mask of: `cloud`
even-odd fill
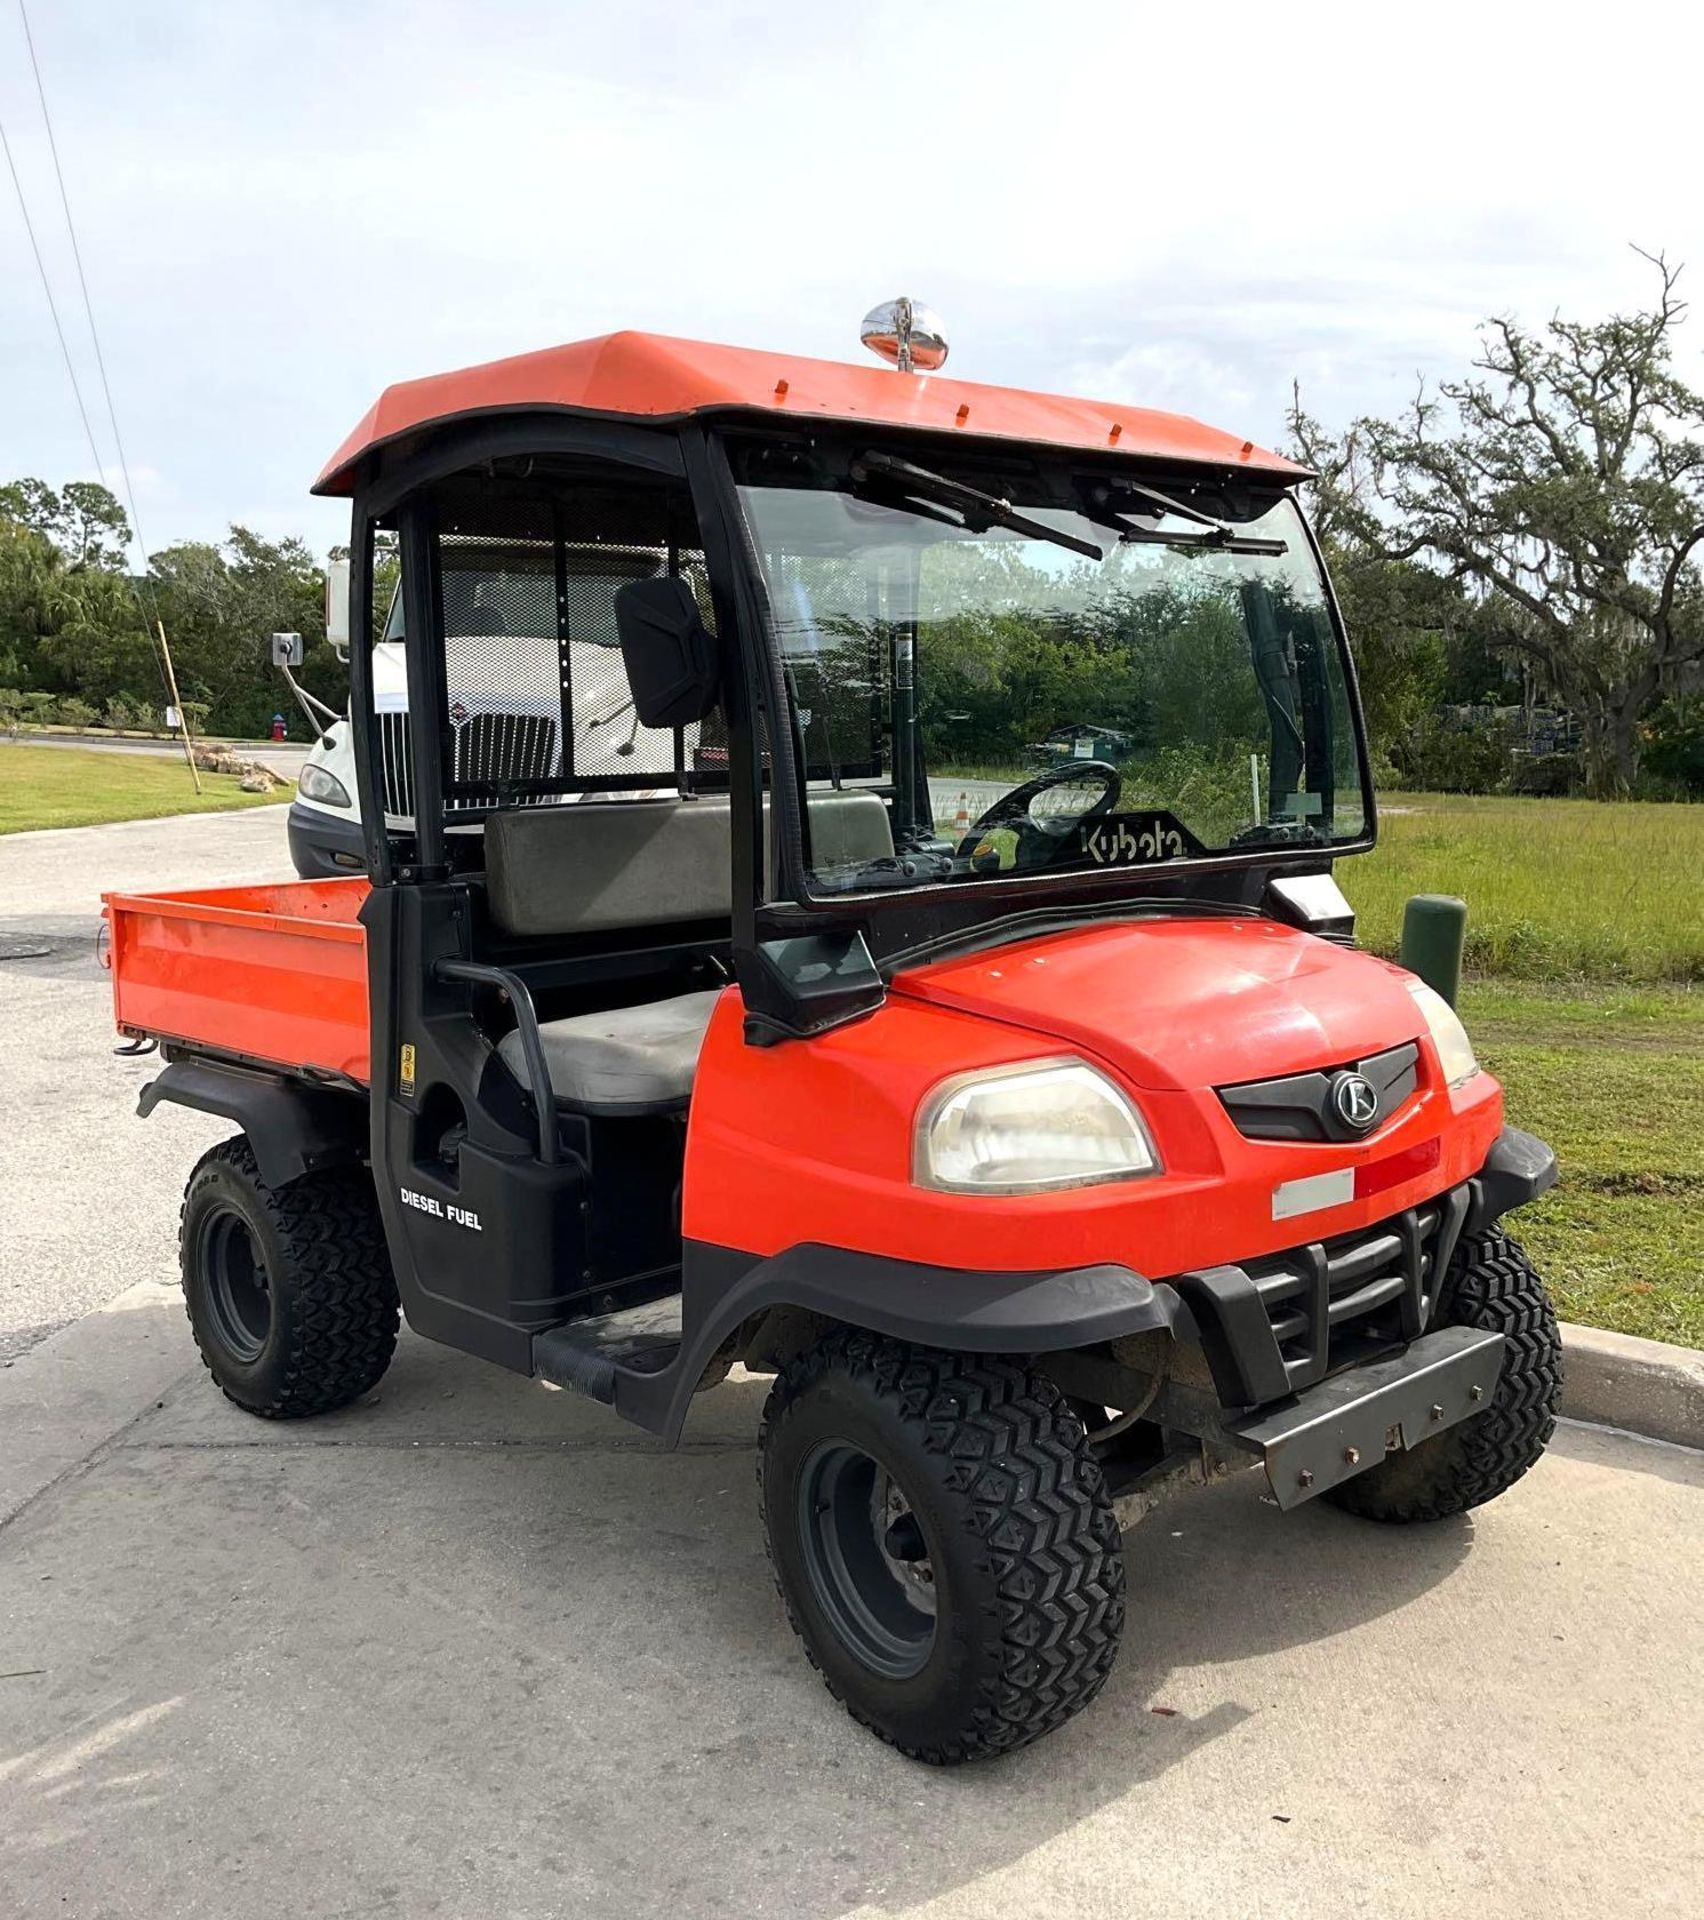
[[[323,459],[387,381],[629,325],[854,358],[856,320],[875,299],[909,289],[948,315],[957,373],[1178,408],[1271,440],[1295,376],[1326,417],[1400,405],[1417,372],[1459,369],[1486,312],[1600,311],[1642,298],[1650,281],[1625,241],[1677,245],[1694,230],[1691,79],[1670,8],[1627,0],[1586,63],[1568,20],[1438,4],[1419,15],[1362,7],[1154,9],[1107,4],[726,5],[510,0],[503,5],[193,0],[68,0],[35,26],[130,456],[160,476],[142,505],[152,541],[216,537],[230,520],[339,539],[342,510],[304,497]],[[15,216],[0,215],[11,270],[0,277],[0,473],[80,471],[88,456]],[[0,21],[0,101],[93,398],[96,392],[32,92]],[[1661,45],[1673,56],[1617,76],[1618,49]]]

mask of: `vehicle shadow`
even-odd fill
[[[1379,1528],[1323,1506],[1281,1516],[1255,1472],[1163,1507],[1125,1535],[1129,1609],[1121,1659],[1099,1700],[1058,1733],[1012,1756],[959,1769],[926,1768],[878,1744],[831,1701],[785,1628],[764,1565],[753,1497],[715,1518],[736,1537],[743,1578],[709,1592],[695,1620],[683,1621],[677,1684],[690,1690],[696,1664],[751,1645],[754,1618],[770,1617],[780,1637],[765,1649],[770,1682],[759,1721],[702,1754],[713,1766],[721,1835],[705,1834],[704,1885],[722,1889],[710,1906],[740,1910],[749,1836],[735,1810],[781,1792],[761,1855],[767,1913],[901,1913],[967,1889],[980,1904],[988,1880],[1052,1848],[1103,1811],[1127,1803],[1119,1818],[1139,1820],[1145,1793],[1174,1771],[1235,1777],[1260,1823],[1286,1816],[1271,1808],[1260,1742],[1229,1741],[1223,1758],[1202,1757],[1272,1706],[1270,1656],[1305,1647],[1309,1664],[1330,1662],[1328,1643],[1405,1608],[1456,1572],[1472,1544],[1471,1518],[1422,1529]],[[755,1428],[767,1381],[733,1381],[703,1407],[718,1432]],[[681,1757],[666,1778],[685,1785],[698,1775],[698,1760]]]

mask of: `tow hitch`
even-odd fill
[[[1504,1336],[1499,1332],[1451,1326],[1424,1335],[1399,1354],[1347,1370],[1324,1381],[1290,1403],[1226,1424],[1227,1437],[1261,1456],[1279,1508],[1289,1510],[1380,1462],[1390,1452],[1410,1447],[1487,1408],[1504,1364]]]

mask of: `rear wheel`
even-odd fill
[[[1117,1523],[1080,1421],[1048,1382],[1014,1361],[949,1355],[856,1332],[836,1332],[789,1366],[771,1392],[760,1439],[759,1474],[766,1541],[787,1615],[831,1690],[858,1720],[914,1758],[945,1765],[1014,1749],[1063,1724],[1097,1695],[1114,1663],[1124,1614],[1124,1571]]]
[[[391,1359],[398,1330],[398,1299],[371,1180],[361,1168],[312,1173],[275,1190],[262,1180],[247,1141],[239,1136],[208,1151],[188,1182],[180,1222],[180,1257],[188,1317],[203,1360],[226,1396],[247,1410],[268,1418],[304,1417],[342,1407],[378,1383]]]
[[[1388,1455],[1383,1462],[1324,1494],[1325,1500],[1364,1517],[1392,1523],[1436,1520],[1481,1505],[1507,1490],[1539,1459],[1553,1430],[1562,1381],[1562,1351],[1557,1321],[1544,1284],[1519,1245],[1498,1228],[1463,1242],[1439,1324],[1465,1325],[1504,1334],[1504,1367],[1488,1409],[1413,1448]]]

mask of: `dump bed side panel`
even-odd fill
[[[116,1022],[126,1033],[186,1042],[295,1070],[311,1067],[365,1083],[370,1078],[369,1023],[364,932],[355,918],[369,889],[363,878],[175,893],[105,896]]]

